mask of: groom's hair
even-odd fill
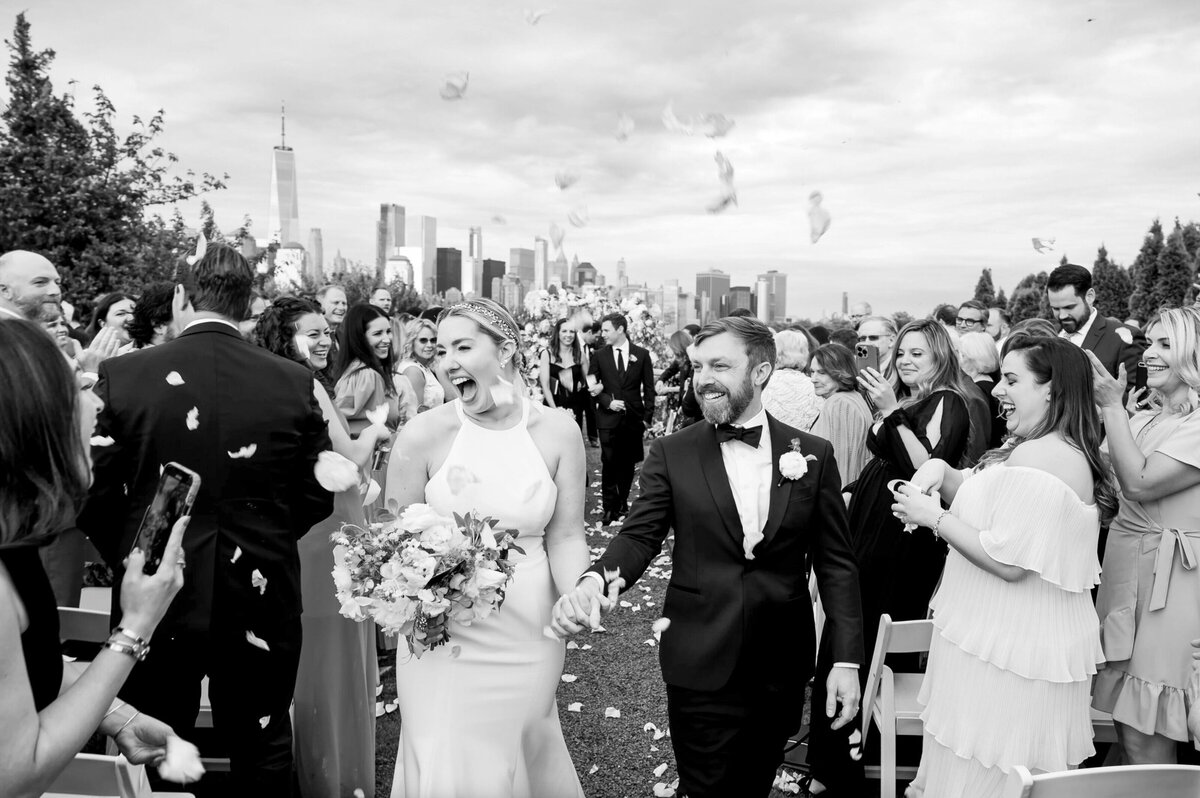
[[[707,339],[724,333],[728,333],[740,339],[745,346],[751,368],[763,362],[769,363],[774,367],[776,360],[776,346],[773,331],[764,323],[756,319],[748,317],[729,316],[711,322],[703,327],[693,339],[693,346],[698,346]]]

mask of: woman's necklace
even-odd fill
[[[1162,420],[1167,413],[1165,409],[1160,409],[1158,413],[1145,424],[1139,431],[1136,437],[1139,442],[1140,443],[1146,434]]]

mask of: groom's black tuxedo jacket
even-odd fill
[[[95,435],[112,437],[112,445],[93,447],[94,481],[79,524],[115,572],[114,615],[118,614],[122,558],[128,553],[160,478],[160,466],[173,460],[201,474],[202,482],[184,539],[186,562],[184,583],[157,632],[208,632],[213,618],[245,620],[247,630],[301,613],[297,540],[331,513],[333,497],[314,480],[314,465],[319,453],[330,448],[326,425],[313,394],[313,376],[307,369],[247,342],[229,325],[212,322],[193,327],[171,342],[103,362],[95,390],[104,403]],[[262,593],[250,583],[256,568],[268,582]],[[229,456],[251,444],[257,449],[248,459]],[[190,430],[186,420],[192,407],[198,411],[198,428]],[[167,378],[174,371],[183,383],[173,386]]]
[[[617,568],[630,586],[659,553],[667,533],[674,528],[673,568],[663,613],[671,625],[661,636],[660,660],[666,684],[694,690],[716,690],[726,685],[736,668],[753,681],[773,688],[804,684],[813,669],[816,645],[813,612],[805,571],[806,556],[811,552],[836,662],[863,663],[862,619],[856,562],[848,540],[847,521],[833,449],[827,441],[789,427],[767,415],[773,462],[768,518],[752,561],[744,557],[741,524],[712,423],[699,423],[653,442],[640,475],[641,491],[619,533],[591,570],[598,573]],[[801,453],[817,457],[799,480],[781,479],[779,457],[791,449],[791,440],[798,439]]]

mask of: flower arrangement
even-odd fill
[[[359,622],[371,618],[384,632],[404,635],[412,652],[418,656],[449,641],[448,619],[464,625],[486,618],[503,605],[505,589],[516,567],[507,559],[509,550],[525,553],[515,545],[512,530],[496,532],[497,520],[479,517],[474,513],[444,517],[425,504],[409,505],[398,518],[361,527],[347,523],[332,535],[334,560],[333,578],[342,616]]]

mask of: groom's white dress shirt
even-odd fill
[[[761,427],[761,437],[756,448],[742,441],[731,440],[720,443],[722,458],[734,499],[743,533],[743,549],[747,560],[754,559],[753,550],[763,539],[763,529],[769,514],[772,467],[771,443],[765,410],[760,409],[758,413],[742,424],[731,425],[740,428]]]

